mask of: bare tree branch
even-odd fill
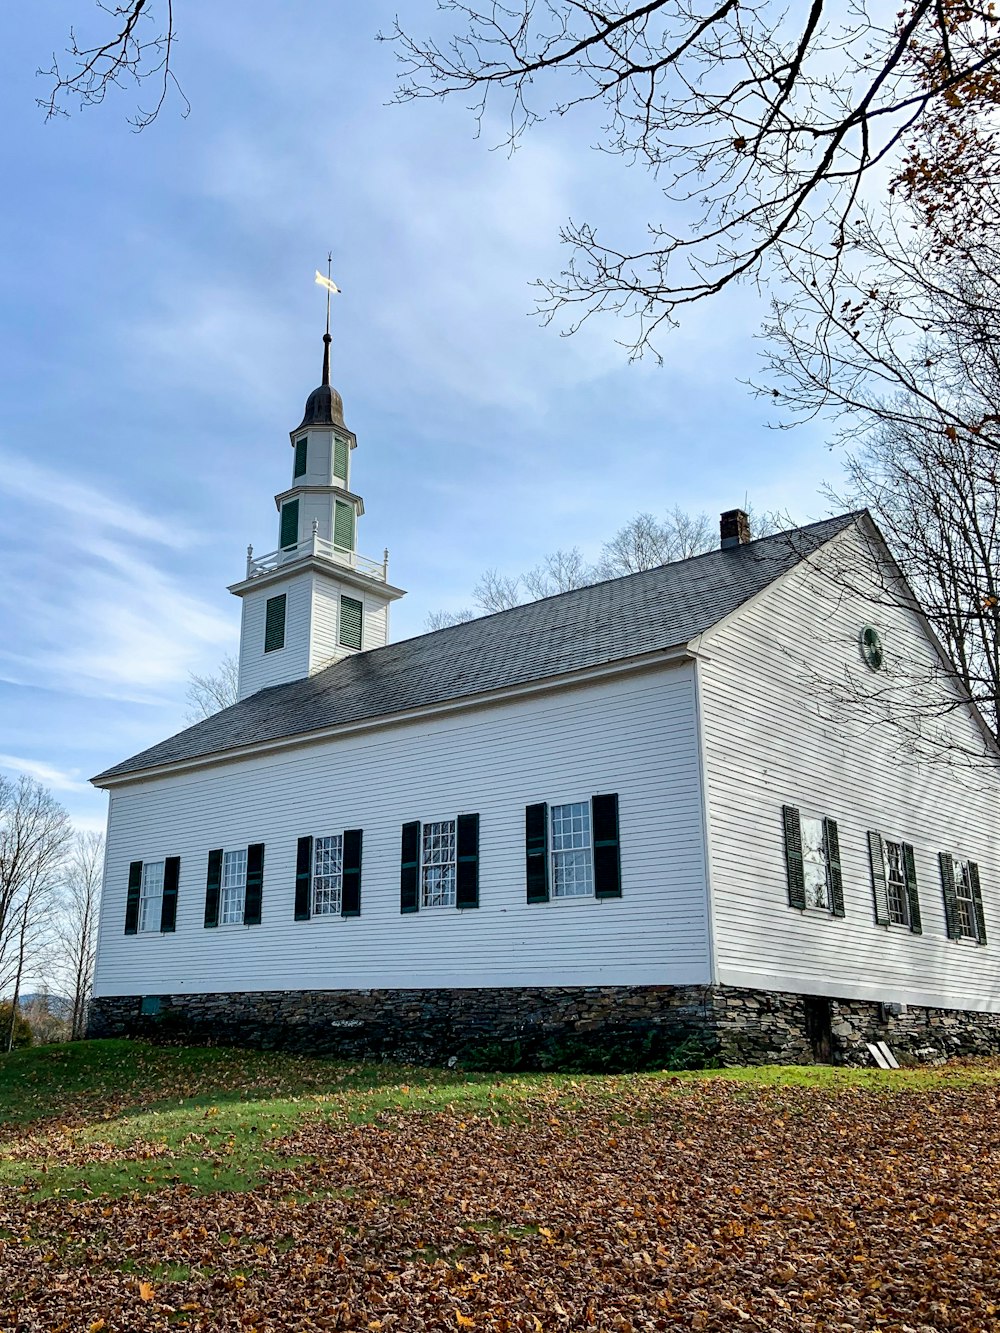
[[[633,357],[652,349],[658,329],[675,321],[679,309],[762,271],[765,262],[807,252],[832,282],[853,209],[873,168],[893,164],[905,171],[907,144],[946,104],[997,103],[1000,36],[992,7],[959,0],[910,0],[897,11],[861,0],[847,7],[820,0],[789,9],[777,0],[652,0],[644,4],[582,0],[441,0],[453,30],[447,38],[417,38],[398,23],[388,35],[402,66],[397,101],[472,95],[479,126],[498,99],[505,104],[510,150],[546,115],[605,115],[597,146],[653,173],[677,222],[650,222],[644,244],[614,244],[589,223],[568,221],[560,234],[571,255],[560,276],[541,281],[539,311],[545,320],[560,319],[570,333],[597,312],[613,313],[633,322],[627,344]]]
[[[36,99],[48,119],[68,113],[65,103],[75,100],[80,108],[102,104],[111,89],[149,84],[155,92],[154,102],[146,109],[138,107],[129,122],[137,132],[147,127],[158,117],[172,85],[183,101],[182,116],[189,114],[190,106],[173,72],[172,60],[176,38],[173,23],[173,0],[160,0],[159,10],[163,17],[156,17],[157,0],[130,0],[126,3],[107,3],[103,0],[95,0],[96,8],[110,20],[110,31],[101,39],[89,44],[78,39],[76,28],[71,29],[66,54],[70,60],[64,65],[54,53],[51,68],[37,70],[38,76],[52,80],[47,95]]]

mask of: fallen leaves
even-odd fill
[[[1000,1289],[1000,1089],[992,1085],[907,1092],[747,1087],[718,1078],[699,1083],[638,1077],[537,1083],[525,1089],[515,1111],[426,1110],[416,1101],[377,1111],[371,1123],[353,1123],[346,1103],[309,1110],[293,1133],[270,1143],[283,1162],[253,1191],[201,1194],[186,1185],[118,1198],[26,1198],[13,1189],[0,1189],[0,1328],[128,1333],[184,1327],[212,1333],[348,1330],[426,1333],[467,1328],[482,1333],[658,1333],[662,1330],[772,1330],[776,1333],[908,1333],[1000,1333],[994,1293]],[[51,1131],[44,1143],[61,1165],[91,1149],[76,1133]]]

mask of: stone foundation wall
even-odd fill
[[[394,990],[225,993],[97,998],[91,1004],[88,1036],[139,1036],[156,1040],[278,1048],[361,1059],[389,1059],[436,1064],[488,1049],[498,1056],[551,1039],[601,1043],[654,1030],[660,1044],[697,1038],[708,1055],[717,1055],[726,1063],[871,1063],[864,1041],[885,1040],[900,1059],[937,1060],[954,1056],[1000,1053],[1000,1014],[908,1007],[900,1013],[878,1003],[728,987],[635,987],[492,988],[461,990]]]

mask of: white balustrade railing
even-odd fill
[[[388,549],[384,551],[383,560],[378,562],[336,545],[318,535],[316,523],[310,537],[294,545],[261,555],[254,555],[252,546],[248,546],[246,573],[248,579],[266,574],[306,556],[317,556],[382,581],[387,581]]]

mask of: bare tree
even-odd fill
[[[993,6],[960,0],[909,0],[896,10],[864,0],[845,6],[822,0],[789,9],[781,0],[615,0],[599,3],[588,0],[440,0],[453,31],[443,37],[416,38],[397,22],[390,34],[403,70],[396,99],[471,97],[479,124],[499,98],[511,149],[545,115],[578,116],[597,126],[599,148],[650,170],[663,192],[672,221],[649,223],[644,237],[605,241],[592,224],[569,221],[561,233],[571,255],[561,275],[540,284],[543,316],[566,315],[571,329],[599,310],[632,317],[631,353],[639,356],[680,308],[761,271],[766,259],[810,253],[827,278],[835,277],[843,235],[866,181],[874,171],[903,174],[914,166],[907,149],[943,106],[970,101],[996,104],[1000,38]]]
[[[39,965],[44,950],[51,944],[54,900],[71,832],[67,813],[43,785],[24,776],[16,783],[0,775],[0,994],[12,993],[11,1025],[0,1037],[3,1048],[10,1050],[21,985],[30,967]]]
[[[239,664],[235,656],[228,654],[222,659],[216,672],[207,676],[190,673],[186,696],[188,707],[186,715],[188,721],[194,724],[237,702],[238,698]]]
[[[144,129],[156,119],[172,86],[182,99],[184,116],[191,109],[173,73],[172,62],[175,42],[173,0],[110,0],[95,0],[95,7],[102,16],[98,35],[83,39],[75,27],[70,30],[69,43],[62,58],[53,53],[51,68],[38,70],[38,75],[50,81],[48,93],[36,100],[48,118],[68,114],[65,103],[74,101],[81,107],[100,105],[112,88],[139,87],[148,83],[153,91],[153,101],[147,109],[137,108],[130,121],[136,131]]]
[[[579,548],[554,551],[532,569],[519,576],[506,576],[495,569],[487,570],[472,590],[478,613],[487,614],[605,580],[657,567],[663,564],[697,555],[713,548],[716,540],[711,522],[705,514],[690,515],[676,506],[661,520],[646,512],[629,520],[603,548],[597,563],[588,564]],[[779,514],[768,512],[757,515],[746,503],[752,533],[756,538],[792,525]],[[425,624],[429,631],[474,619],[477,611],[466,609],[452,613],[439,611],[430,614]]]
[[[69,1033],[71,1041],[84,1038],[94,969],[99,908],[104,866],[105,842],[103,834],[95,832],[78,832],[75,836],[64,874],[63,900],[58,929],[59,969],[70,1004]]]

